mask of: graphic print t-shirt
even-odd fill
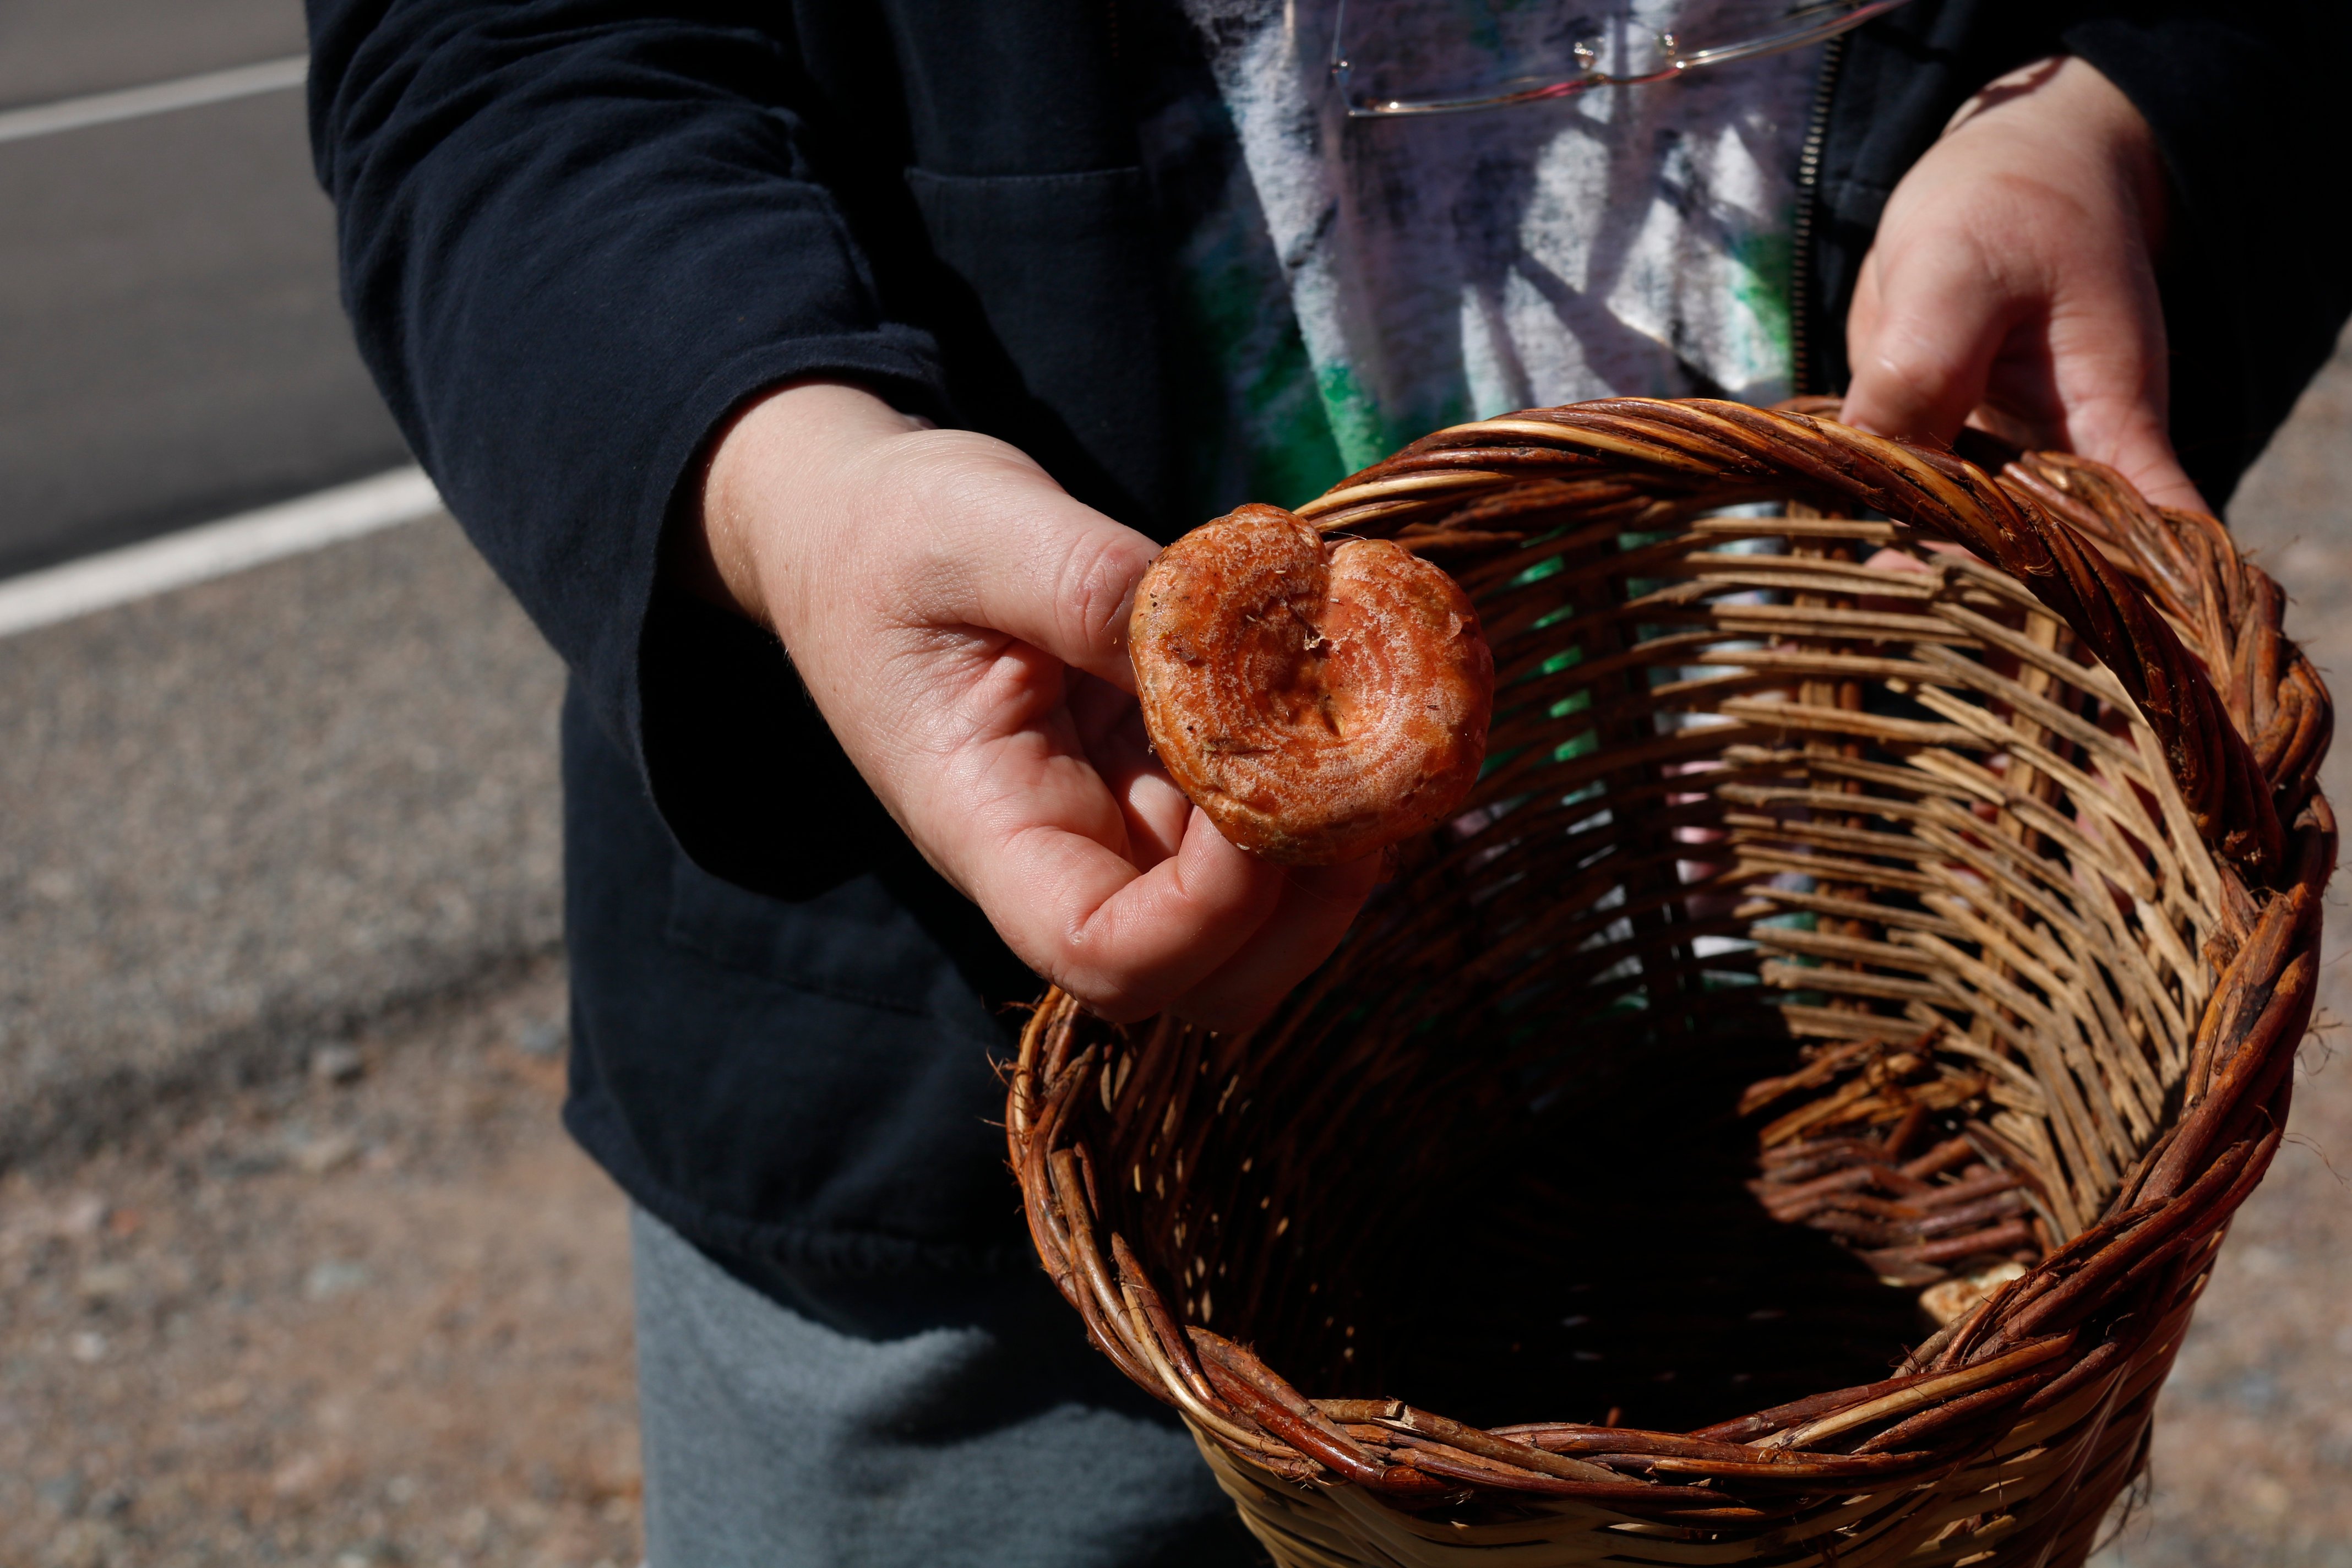
[[[1790,391],[1790,279],[1798,162],[1822,54],[1820,46],[1694,72],[1668,81],[1460,114],[1350,119],[1332,72],[1335,0],[1178,0],[1202,42],[1214,87],[1170,100],[1146,125],[1146,158],[1160,177],[1183,329],[1190,502],[1203,519],[1244,499],[1295,504],[1433,428],[1517,409],[1607,395],[1719,395],[1768,403]],[[1754,0],[1609,0],[1590,17],[1547,0],[1350,0],[1345,15],[1349,56],[1376,54],[1399,80],[1435,85],[1507,75],[1534,20],[1552,37],[1715,40],[1757,16]]]

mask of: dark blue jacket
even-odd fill
[[[1193,46],[1171,0],[310,0],[312,125],[319,173],[338,207],[346,301],[363,353],[412,445],[461,521],[572,668],[563,733],[574,1041],[569,1126],[637,1201],[720,1256],[805,1268],[970,1268],[1022,1257],[1018,1206],[994,1126],[1002,1089],[988,1063],[1037,984],[889,824],[812,710],[774,640],[677,592],[660,573],[661,544],[729,413],[780,380],[819,373],[860,380],[904,406],[1002,436],[1031,452],[1078,497],[1163,538],[1198,520],[1172,515],[1161,249],[1134,125]],[[1828,87],[1797,303],[1817,384],[1843,381],[1836,328],[1887,193],[1969,92],[2002,70],[2064,47],[2089,58],[2140,105],[2163,143],[2179,216],[2166,273],[2180,447],[2193,474],[2218,501],[2280,422],[2352,305],[2340,177],[2347,137],[2301,73],[2342,57],[2343,5],[1916,0],[1851,37]]]

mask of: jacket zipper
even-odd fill
[[[1826,390],[1818,384],[1819,368],[1815,350],[1820,327],[1812,298],[1815,269],[1813,252],[1820,201],[1819,181],[1829,116],[1849,34],[1839,34],[1827,41],[1799,163],[1790,268],[1790,384],[1793,394],[1805,396]]]

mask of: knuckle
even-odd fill
[[[1052,586],[1061,632],[1071,646],[1105,650],[1124,645],[1127,616],[1136,585],[1148,557],[1134,545],[1133,537],[1115,526],[1096,525],[1076,531],[1062,557]]]

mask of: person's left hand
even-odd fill
[[[1969,421],[2022,447],[2063,448],[2112,466],[2157,505],[2207,510],[2175,455],[2168,435],[2167,344],[2154,265],[2164,222],[2165,176],[2147,123],[2119,90],[2084,61],[2063,57],[2030,66],[1985,88],[1895,188],[1862,268],[1847,326],[1852,380],[1843,408],[1845,421],[1879,434],[1948,442]]]

